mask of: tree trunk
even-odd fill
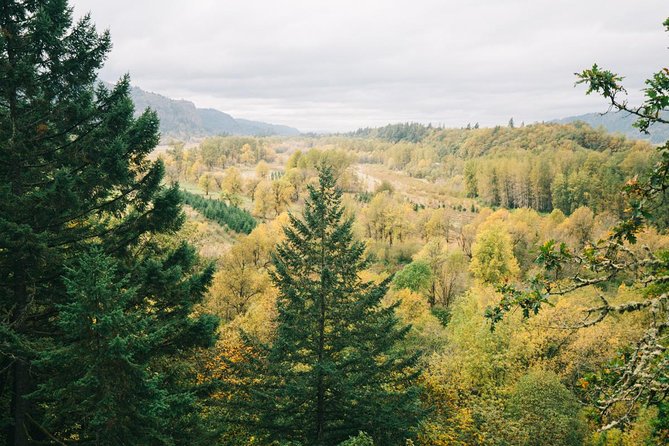
[[[324,275],[326,267],[325,231],[321,231],[321,288],[319,294],[319,320],[318,357],[318,361],[316,381],[317,398],[316,405],[316,445],[323,445],[324,438],[325,410],[325,386],[323,372],[323,368],[325,336],[326,301],[325,296],[326,285],[324,279]]]
[[[10,407],[10,414],[12,421],[12,427],[9,438],[9,444],[15,446],[29,446],[29,439],[27,431],[27,419],[29,404],[25,397],[30,391],[29,371],[28,362],[23,358],[17,358],[12,365],[12,389]],[[14,275],[16,308],[11,317],[11,321],[17,332],[21,332],[21,329],[27,308],[27,291],[25,283],[24,272],[20,265],[16,265]]]
[[[13,363],[11,370],[12,378],[12,385],[10,407],[10,417],[12,421],[9,438],[9,444],[15,446],[29,446],[27,427],[28,402],[24,396],[30,392],[29,371],[28,363],[25,358],[16,358]],[[26,279],[24,267],[18,259],[14,265],[13,272],[15,308],[10,317],[10,322],[16,332],[21,334],[28,303]],[[15,84],[8,90],[9,114],[12,130],[12,134],[7,149],[16,156],[17,145],[15,139],[17,130],[18,110],[18,91]],[[9,20],[3,26],[7,43],[7,55],[11,67],[16,66],[15,39],[17,34],[15,24]],[[12,167],[12,193],[17,197],[21,197],[23,190],[21,179],[21,165],[16,161]],[[2,13],[7,18],[11,16],[7,10]],[[9,70],[13,73],[13,67]],[[15,82],[15,78],[10,81]]]

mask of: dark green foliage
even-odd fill
[[[662,401],[658,406],[658,414],[657,418],[653,424],[653,435],[658,444],[665,444],[669,442],[669,401]]]
[[[517,421],[523,430],[527,432],[527,441],[523,442],[523,446],[582,446],[586,430],[586,426],[580,415],[580,405],[574,396],[559,380],[558,376],[549,372],[535,371],[521,378],[515,386],[509,400],[509,415]]]
[[[431,314],[437,318],[442,326],[445,327],[447,326],[451,318],[451,310],[448,308],[440,306],[435,306],[431,308]]]
[[[339,446],[374,446],[374,442],[372,438],[364,432],[360,432],[357,436],[349,438],[349,439],[339,444]]]
[[[369,128],[359,129],[349,134],[349,136],[378,138],[394,142],[398,142],[402,141],[414,143],[422,141],[432,130],[432,128],[419,123],[401,123],[399,124],[390,124],[386,126],[378,128]]]
[[[197,407],[186,377],[182,383],[170,382],[173,373],[152,360],[168,353],[176,353],[190,345],[211,346],[217,321],[210,317],[178,319],[165,317],[160,297],[151,305],[141,299],[155,284],[136,285],[140,276],[149,275],[152,283],[179,276],[193,267],[195,258],[191,249],[184,246],[165,259],[150,258],[135,266],[137,270],[125,272],[116,260],[97,249],[84,253],[66,270],[64,280],[67,296],[66,302],[57,306],[59,313],[56,325],[63,335],[54,341],[50,348],[41,353],[33,365],[45,378],[31,397],[57,410],[48,411],[42,426],[50,432],[90,439],[101,445],[148,444],[164,444],[193,433],[186,425],[180,425],[178,410],[196,411]],[[188,316],[211,277],[211,270],[202,275],[191,277],[177,289],[169,290],[185,305],[174,310]],[[173,357],[169,368],[177,369],[179,360]],[[185,333],[190,339],[185,342]]]
[[[275,441],[291,441],[304,445],[335,445],[363,431],[370,435],[376,443],[386,445],[404,444],[404,439],[410,437],[419,420],[418,389],[415,384],[417,355],[405,357],[396,346],[407,334],[409,327],[399,328],[394,306],[382,307],[381,301],[388,287],[388,281],[378,284],[363,282],[357,274],[368,266],[364,256],[365,244],[353,240],[351,229],[352,221],[342,218],[341,195],[329,168],[320,171],[319,184],[309,188],[310,199],[305,204],[304,221],[291,216],[290,226],[285,229],[286,241],[279,246],[273,262],[275,267],[273,279],[280,292],[278,303],[278,327],[275,341],[262,355],[262,361],[255,361],[249,376],[258,378],[251,388],[237,390],[236,395],[247,395],[251,405],[241,406],[257,430]],[[242,404],[248,399],[242,396]]]
[[[88,16],[73,25],[71,12],[66,0],[6,1],[0,7],[0,222],[0,439],[9,445],[50,444],[78,439],[93,444],[170,444],[197,427],[192,392],[186,359],[191,349],[211,343],[217,320],[208,317],[192,318],[192,308],[201,299],[212,270],[197,274],[194,252],[185,246],[172,251],[155,240],[178,229],[183,222],[178,189],[162,187],[163,164],[146,159],[158,141],[158,119],[150,110],[135,118],[127,76],[112,88],[94,83],[111,45],[108,33],[98,35]],[[85,266],[79,259],[91,252],[93,244],[97,250]],[[115,401],[124,401],[125,407],[113,407]],[[103,438],[113,430],[118,437]],[[130,336],[138,327],[145,330]]]
[[[409,289],[415,292],[426,292],[432,283],[433,273],[428,263],[424,261],[416,260],[407,265],[394,276],[392,284],[394,289]]]
[[[226,226],[232,230],[238,232],[248,234],[254,229],[257,223],[255,219],[246,211],[237,207],[228,205],[222,201],[213,199],[207,199],[197,195],[184,191],[181,192],[184,203],[191,206],[207,218],[217,223],[222,226]]]

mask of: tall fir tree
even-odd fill
[[[135,118],[126,76],[110,89],[96,82],[98,72],[112,46],[108,33],[98,34],[88,15],[75,24],[67,0],[7,0],[0,7],[0,261],[0,443],[18,446],[82,441],[91,444],[168,444],[195,427],[191,413],[196,413],[187,356],[191,349],[213,343],[216,319],[206,315],[193,317],[193,307],[200,301],[212,274],[211,268],[199,268],[193,250],[185,246],[171,248],[156,235],[176,231],[183,221],[178,190],[161,186],[164,165],[146,159],[159,140],[157,115],[149,110]],[[87,265],[76,260],[92,250],[97,253]],[[129,407],[127,412],[111,406],[120,400]],[[133,406],[142,407],[142,416],[136,416]],[[113,430],[118,436],[107,436]]]
[[[279,245],[274,260],[273,281],[279,290],[277,332],[273,343],[247,371],[254,379],[251,385],[237,394],[246,406],[245,410],[257,431],[266,434],[269,440],[304,445],[335,445],[364,430],[379,444],[390,445],[403,444],[420,420],[419,389],[415,383],[417,354],[406,354],[398,345],[410,328],[399,326],[394,306],[383,306],[382,301],[390,280],[378,284],[363,281],[358,274],[368,266],[364,244],[353,239],[351,219],[344,219],[340,193],[330,168],[321,167],[318,186],[310,186],[302,220],[291,215],[289,226],[285,228],[286,241]]]

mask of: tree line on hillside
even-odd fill
[[[362,128],[350,133],[346,134],[347,136],[367,138],[377,138],[389,141],[395,143],[402,141],[416,143],[421,141],[432,131],[432,125],[426,126],[419,123],[402,123],[398,124],[392,124],[377,128]]]
[[[479,199],[483,205],[495,207],[518,208],[528,207],[544,213],[557,208],[569,216],[578,207],[586,206],[598,212],[606,209],[621,217],[624,205],[620,192],[625,181],[636,176],[642,179],[659,159],[656,150],[648,142],[628,140],[578,122],[569,124],[535,124],[522,127],[503,127],[470,129],[431,129],[425,137],[414,143],[402,140],[391,142],[353,138],[330,138],[325,141],[358,153],[360,162],[383,163],[389,168],[406,172],[413,176],[443,184],[453,194]],[[656,218],[657,223],[664,225],[663,219]]]
[[[645,440],[645,444],[665,444],[669,438],[669,356],[667,348],[669,341],[669,251],[665,249],[655,250],[648,246],[642,238],[658,213],[666,213],[667,191],[669,187],[669,142],[658,148],[658,162],[642,177],[633,177],[626,183],[624,193],[626,205],[622,219],[601,239],[589,243],[575,251],[551,239],[542,246],[537,262],[547,273],[538,275],[529,282],[520,286],[510,283],[500,284],[501,300],[487,308],[485,316],[491,320],[493,328],[514,310],[521,310],[525,319],[537,315],[558,298],[572,298],[585,290],[595,295],[587,304],[582,320],[570,326],[575,330],[601,326],[612,319],[626,317],[626,321],[641,318],[640,335],[600,372],[587,374],[582,380],[582,386],[597,408],[597,421],[602,427],[596,444],[616,444],[627,436],[626,428],[641,418],[640,408],[654,412],[654,438]],[[663,113],[669,103],[669,71],[664,67],[645,82],[644,97],[641,106],[633,107],[628,104],[622,76],[595,65],[577,74],[579,83],[587,85],[587,94],[595,92],[603,96],[612,108],[636,116],[635,127],[645,133],[654,124],[667,125],[669,121]],[[617,285],[638,291],[623,299],[613,299],[604,291]],[[669,18],[663,24],[669,33]]]

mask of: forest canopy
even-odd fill
[[[0,443],[15,446],[53,445],[462,446],[636,446],[669,443],[669,227],[669,143],[657,145],[596,129],[582,122],[525,124],[511,118],[504,126],[448,128],[411,122],[336,134],[277,137],[218,135],[160,145],[159,121],[155,111],[135,109],[129,75],[109,84],[98,80],[113,43],[109,32],[98,32],[89,14],[76,21],[67,0],[5,1],[0,10]],[[576,82],[589,94],[600,94],[612,108],[633,115],[640,132],[668,124],[669,70],[661,68],[647,79],[640,105],[628,103],[622,76],[596,65],[577,73]]]

